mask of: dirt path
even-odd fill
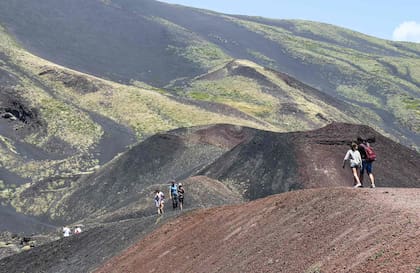
[[[402,189],[386,188],[364,189],[334,188],[298,191],[273,196],[243,205],[223,207],[193,212],[166,224],[118,256],[112,259],[96,272],[289,272],[391,272],[418,272],[420,266],[420,189]]]

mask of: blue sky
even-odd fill
[[[259,16],[280,19],[303,19],[328,23],[344,27],[377,37],[390,40],[402,40],[407,41],[420,42],[420,0],[349,0],[345,1],[335,0],[159,0],[164,2],[202,8],[230,14],[237,14]]]

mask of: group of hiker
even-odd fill
[[[374,151],[369,142],[365,139],[359,137],[356,142],[351,142],[351,149],[349,149],[345,155],[343,162],[343,168],[345,168],[346,161],[348,161],[350,165],[352,171],[354,183],[354,188],[363,187],[363,179],[365,171],[368,174],[371,185],[370,188],[375,188],[375,181],[373,173],[373,163],[376,159],[376,155]]]
[[[172,206],[174,210],[175,209],[179,208],[181,210],[183,209],[184,197],[185,190],[181,182],[178,184],[173,180],[170,181],[169,192],[169,197],[172,202]],[[155,195],[154,200],[158,211],[158,215],[164,214],[165,196],[163,192],[159,190],[155,190]]]
[[[72,232],[70,228],[68,226],[64,226],[63,229],[63,235],[64,237],[68,237],[70,236]],[[82,232],[81,227],[80,225],[77,225],[74,230],[73,233],[74,234],[80,234]]]
[[[373,173],[373,163],[376,159],[376,155],[369,142],[365,139],[359,137],[356,142],[351,142],[351,148],[346,153],[344,158],[342,167],[345,168],[346,161],[348,161],[351,169],[354,181],[354,188],[363,187],[363,181],[364,173],[367,172],[370,182],[370,187],[375,189],[375,181]],[[173,209],[183,209],[184,197],[185,192],[182,183],[177,184],[174,180],[171,179],[169,189],[169,197],[172,202]],[[154,200],[159,215],[164,214],[165,194],[159,190],[155,190],[155,195]]]

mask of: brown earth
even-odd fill
[[[397,189],[393,188],[353,189],[339,187],[327,189],[311,189],[279,194],[245,204],[194,211],[165,224],[128,249],[104,264],[96,273],[113,272],[190,272],[194,273],[205,272],[355,272],[395,272],[414,273],[420,271],[420,189]]]

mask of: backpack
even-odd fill
[[[377,160],[376,159],[376,154],[371,146],[365,145],[364,144],[364,148],[366,155],[366,160],[371,161]]]

